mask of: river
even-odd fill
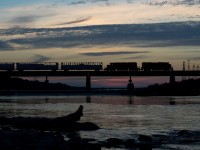
[[[115,138],[128,139],[132,137],[132,135],[139,134],[151,135],[164,133],[176,130],[184,130],[199,131],[200,119],[200,96],[181,97],[145,97],[127,96],[107,95],[93,96],[0,96],[0,116],[13,117],[19,116],[28,117],[43,117],[54,118],[60,116],[64,116],[75,111],[80,105],[84,105],[83,116],[80,122],[92,122],[97,124],[102,129],[95,131],[81,131],[77,133],[83,138],[93,138],[98,141],[102,141],[111,138]]]

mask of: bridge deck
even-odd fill
[[[20,76],[25,77],[41,76],[88,76],[86,75],[95,76],[133,76],[173,76],[200,76],[200,71],[9,71],[11,72],[5,71],[0,71],[0,76],[16,76],[14,77]]]

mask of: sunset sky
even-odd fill
[[[104,66],[111,62],[137,62],[140,67],[142,62],[152,61],[156,62],[160,61],[169,62],[173,65],[174,69],[182,69],[182,65],[183,61],[190,60],[192,66],[200,65],[200,0],[121,0],[5,0],[0,2],[0,61],[3,62],[64,62],[79,61],[83,62],[94,61],[103,62]]]

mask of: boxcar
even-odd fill
[[[115,63],[111,63],[108,65],[107,66],[105,69],[107,71],[137,71],[138,70],[137,63],[135,62],[113,62]]]
[[[62,62],[61,65],[61,70],[69,71],[70,70],[93,70],[98,71],[102,70],[103,66],[103,63],[101,62]]]
[[[27,70],[50,70],[54,71],[58,70],[58,63],[54,62],[40,62],[42,63],[34,62],[29,62],[31,63],[27,62],[29,63],[17,63],[16,65],[16,69],[20,71]]]
[[[14,63],[0,63],[0,70],[10,71],[14,70],[14,65],[15,67]]]

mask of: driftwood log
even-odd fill
[[[96,130],[100,128],[95,124],[90,122],[78,123],[80,122],[78,122],[83,115],[83,107],[84,106],[80,105],[77,111],[66,116],[62,117],[54,118],[55,119],[47,118],[41,118],[23,117],[14,117],[12,118],[0,117],[0,125],[9,125],[16,128],[25,129],[29,128],[30,129],[35,129],[44,130],[67,131],[86,130]]]

